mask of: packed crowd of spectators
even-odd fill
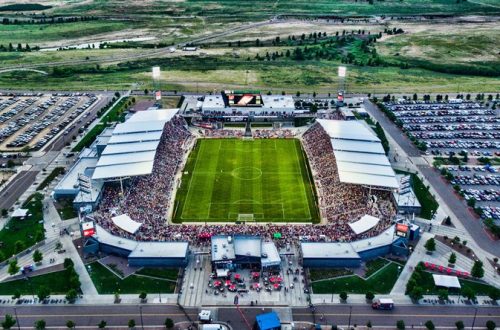
[[[252,134],[253,138],[291,138],[295,137],[295,133],[292,130],[288,129],[257,129],[252,131]]]
[[[309,160],[318,193],[319,205],[322,215],[335,229],[333,240],[348,240],[353,238],[349,223],[354,221],[366,214],[374,216],[381,220],[376,228],[363,236],[378,234],[380,230],[386,228],[395,214],[395,209],[390,196],[390,192],[381,190],[372,190],[370,196],[369,189],[364,186],[340,182],[335,157],[329,136],[319,124],[316,124],[303,135],[303,145]]]
[[[206,224],[188,225],[168,225],[166,217],[173,190],[178,183],[175,178],[190,147],[193,137],[188,130],[186,122],[180,116],[166,124],[162,138],[158,147],[152,174],[131,179],[124,188],[124,195],[122,199],[120,185],[107,185],[103,191],[102,200],[95,215],[97,223],[113,234],[137,240],[182,241],[187,240],[196,245],[209,244],[209,237],[216,234],[224,234],[233,235],[237,234],[258,235],[266,239],[272,239],[274,233],[281,232],[283,239],[280,244],[287,244],[301,238],[311,241],[327,240],[346,241],[374,236],[386,229],[395,213],[394,207],[390,199],[389,192],[375,190],[369,195],[367,188],[357,185],[340,183],[335,160],[328,136],[320,126],[316,124],[303,135],[303,144],[313,171],[319,196],[319,204],[323,218],[327,218],[327,223],[319,225],[286,225],[272,224],[262,225],[257,223],[217,225]],[[357,220],[366,213],[381,219],[377,227],[363,234],[355,236],[348,224]],[[113,225],[111,219],[114,215],[127,214],[134,220],[143,224],[133,236]],[[237,134],[238,130],[206,130],[207,134],[219,133],[222,138],[228,134]],[[280,137],[291,136],[292,132],[288,130],[278,130],[266,137]]]

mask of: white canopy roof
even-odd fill
[[[133,154],[133,158],[129,153],[118,154],[114,154],[102,155],[97,164],[97,166],[104,166],[120,164],[136,163],[141,162],[153,161],[155,157],[156,152],[152,149],[151,151],[137,152]]]
[[[106,166],[96,167],[92,179],[102,179],[120,177],[134,176],[145,175],[152,173],[153,167],[153,162],[148,161],[146,162],[134,163],[122,164]]]
[[[336,120],[318,119],[317,121],[323,128],[328,134],[331,138],[338,139],[356,140],[365,141],[369,141],[380,142],[380,140],[373,131],[369,130],[364,124],[359,121],[353,120],[350,121]]]
[[[15,210],[11,216],[14,217],[26,217],[28,213],[28,209],[23,209],[19,208]]]
[[[261,265],[264,267],[276,266],[281,264],[281,259],[278,251],[275,244],[272,242],[262,242],[262,250]],[[265,255],[266,257],[263,256]]]
[[[92,179],[105,179],[132,176],[146,175],[152,173],[156,152],[162,136],[165,123],[171,120],[179,110],[175,109],[161,110],[149,110],[135,113],[127,122],[117,125],[113,131],[112,135],[102,153],[93,175]]]
[[[433,275],[434,282],[436,286],[451,288],[461,288],[460,282],[456,276],[441,275],[437,274],[433,274],[432,277]]]
[[[123,215],[112,217],[112,219],[113,223],[118,227],[132,234],[135,234],[142,224],[131,219],[128,215],[124,214],[121,214]]]
[[[367,231],[371,229],[377,225],[380,220],[379,218],[374,217],[370,215],[364,215],[361,219],[355,222],[351,223],[349,223],[349,225],[355,234],[358,235]]]
[[[159,143],[159,140],[155,141],[141,142],[126,143],[118,144],[111,144],[106,147],[102,153],[102,155],[115,154],[129,154],[131,153],[152,150],[156,150]]]
[[[329,120],[319,119],[318,122],[330,137],[339,173],[339,178],[341,182],[354,184],[394,188],[399,186],[392,168],[379,139],[373,131],[361,121],[349,121]]]
[[[162,131],[165,121],[149,121],[133,122],[127,121],[127,122],[119,124],[115,127],[113,134],[123,134],[138,133],[158,131]]]
[[[142,111],[138,112],[131,117],[127,122],[131,123],[133,122],[156,121],[168,122],[173,118],[178,111],[178,109],[162,109],[160,110],[152,110]]]
[[[126,143],[135,142],[155,141],[160,140],[162,133],[162,131],[155,131],[153,132],[135,133],[114,135],[109,139],[108,144]]]
[[[361,141],[350,140],[338,139],[331,139],[331,143],[334,149],[334,150],[345,151],[352,151],[356,152],[365,153],[384,154],[385,152],[381,144],[377,142]]]

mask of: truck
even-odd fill
[[[377,299],[372,303],[372,307],[373,309],[382,310],[392,310],[394,307],[394,302],[392,299],[386,298],[380,298],[382,299]]]
[[[202,324],[200,328],[202,330],[224,330],[227,328],[220,324]]]
[[[199,314],[198,313],[198,318],[200,322],[205,323],[211,323],[212,321],[212,316],[211,311],[207,310],[201,310]]]

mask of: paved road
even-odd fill
[[[134,319],[139,329],[141,325],[141,309],[142,309],[142,319],[145,326],[162,326],[166,318],[170,318],[177,322],[188,322],[188,320],[183,312],[175,305],[144,305],[140,309],[140,305],[117,305],[95,306],[68,305],[66,306],[18,306],[14,312],[14,307],[0,307],[0,317],[6,314],[17,315],[20,327],[24,327],[32,329],[35,321],[42,319],[46,321],[48,327],[58,327],[65,328],[66,323],[69,319],[76,323],[77,327],[90,327],[95,329],[98,323],[102,320],[107,321],[107,328],[127,328],[127,324],[130,319]],[[197,320],[197,310],[193,309],[188,309],[187,313],[193,320]]]
[[[378,311],[374,310],[368,305],[364,306],[332,305],[326,305],[322,306],[316,306],[316,322],[320,323],[334,324],[346,327],[349,323],[350,308],[352,308],[350,324],[353,325],[365,326],[369,320],[373,326],[389,326],[395,328],[397,320],[404,320],[407,329],[413,326],[418,327],[431,319],[436,326],[455,328],[455,322],[462,320],[466,327],[471,327],[474,317],[475,309],[471,307],[429,306],[396,306],[394,310],[390,311]],[[492,320],[500,325],[500,307],[493,307],[489,308],[478,308],[475,327],[484,327],[487,320]],[[311,312],[308,308],[295,308],[293,311],[293,317],[294,321],[301,321],[314,322]],[[323,321],[320,320],[321,315],[324,315]]]
[[[476,219],[471,213],[465,203],[457,198],[450,184],[444,181],[439,173],[431,167],[426,165],[417,165],[418,169],[439,195],[442,201],[444,201],[449,208],[459,220],[473,238],[476,243],[484,250],[494,255],[499,255],[500,247],[500,241],[494,241],[489,238],[482,226],[481,222]],[[392,121],[372,103],[367,100],[364,103],[367,110],[381,125],[386,132],[395,140],[408,156],[413,157],[418,157],[421,153]]]
[[[94,327],[102,320],[106,320],[108,328],[126,328],[129,319],[135,319],[138,329],[141,324],[141,308],[137,305],[115,305],[93,306],[69,305],[53,306],[18,306],[15,311],[13,307],[0,307],[0,317],[6,314],[17,315],[21,327],[31,328],[36,320],[44,319],[49,327],[64,327],[68,320],[74,321],[78,327]],[[471,327],[474,317],[475,309],[471,307],[431,306],[398,306],[392,311],[373,311],[369,305],[358,306],[352,306],[351,325],[364,325],[370,320],[374,326],[394,327],[397,320],[404,320],[408,328],[413,324],[416,328],[428,320],[432,320],[436,326],[447,327],[454,327],[455,321],[462,320],[467,327]],[[166,318],[171,318],[176,322],[189,322],[184,313],[175,305],[142,305],[142,317],[144,325],[148,327],[162,326]],[[242,313],[252,327],[257,314],[270,311],[271,307],[241,307],[242,314],[236,308],[229,306],[221,308],[217,311],[218,320],[229,323],[234,329],[243,330],[248,328]],[[325,305],[316,307],[316,322],[320,322],[320,316],[324,315],[323,323],[348,326],[350,306],[346,305]],[[477,308],[476,327],[484,327],[486,321],[490,319],[500,325],[500,307]],[[309,308],[294,308],[293,313],[293,321],[314,322]],[[197,309],[190,308],[185,311],[193,321],[197,319]],[[286,308],[277,308],[281,315],[288,309]]]
[[[39,171],[23,171],[18,174],[18,176],[7,185],[7,187],[0,192],[0,209],[9,209],[32,183],[35,181],[35,178]]]

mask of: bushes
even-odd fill
[[[64,167],[56,167],[38,186],[36,189],[38,191],[42,190],[46,187],[58,176],[65,173],[65,171]]]

